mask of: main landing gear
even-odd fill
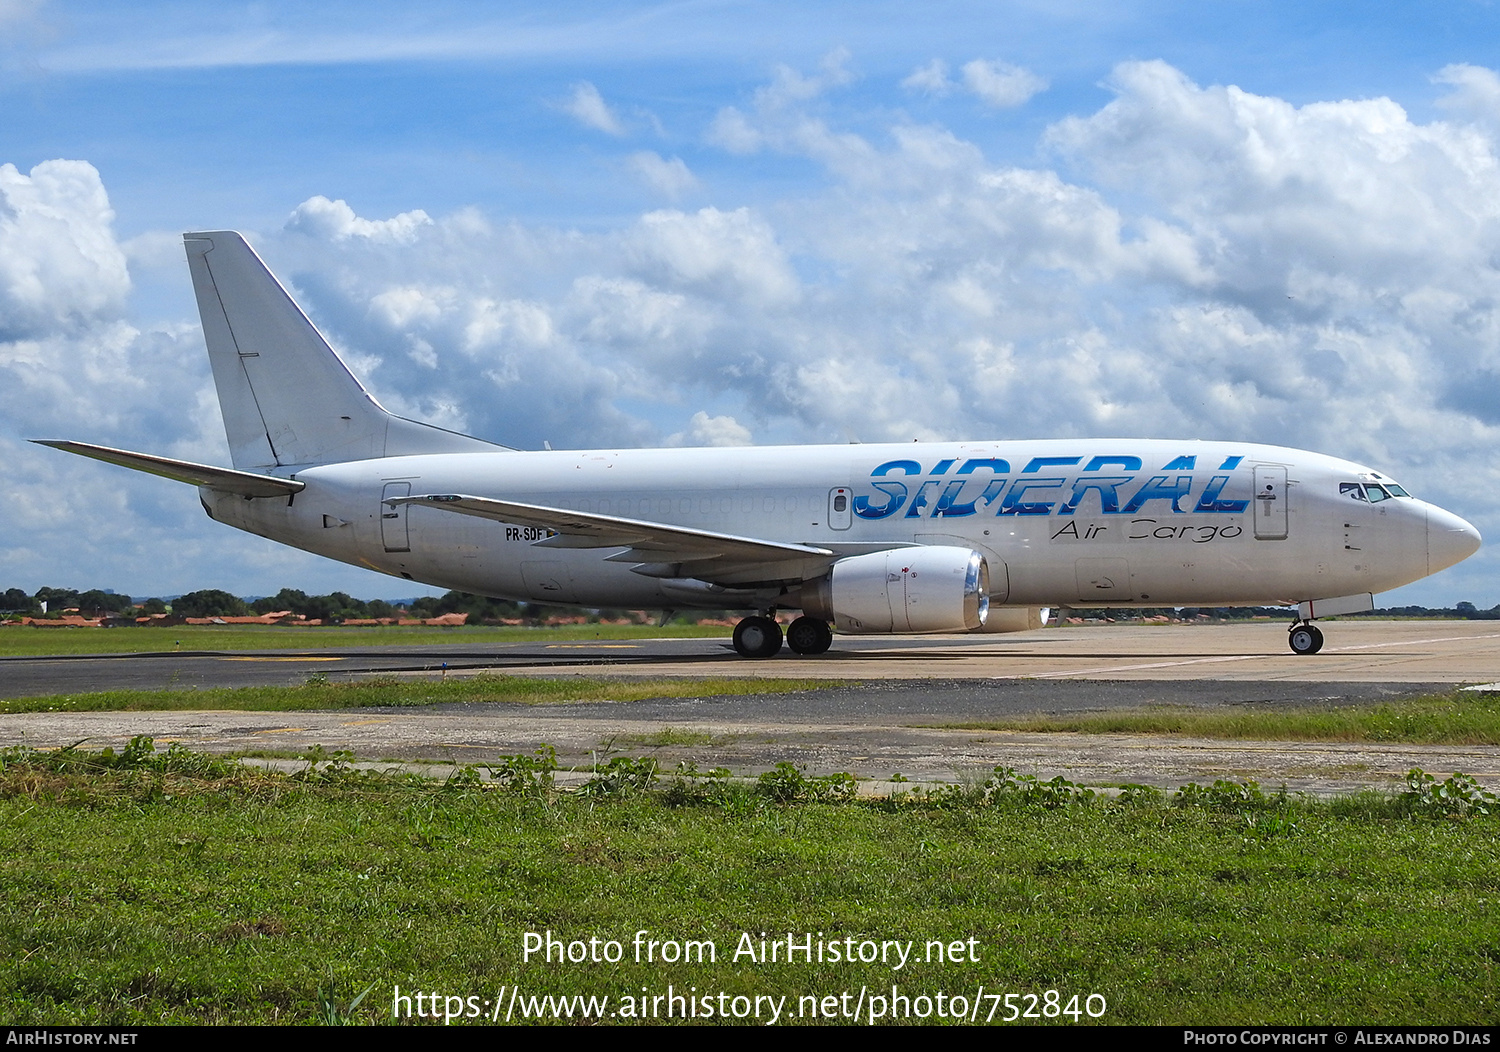
[[[778,654],[783,644],[783,631],[773,617],[757,615],[745,618],[736,625],[733,635],[733,647],[740,656],[748,658],[768,658]],[[832,641],[832,631],[828,624],[820,619],[804,616],[795,620],[786,630],[785,642],[796,654],[810,656],[822,654],[830,648]]]
[[[1317,654],[1321,649],[1324,643],[1324,637],[1320,630],[1309,622],[1301,622],[1292,624],[1289,633],[1289,645],[1292,651],[1299,655],[1310,655]]]
[[[782,647],[783,635],[781,627],[772,617],[762,616],[752,616],[742,619],[736,626],[733,633],[733,647],[740,656],[748,658],[769,658],[778,653]]]
[[[786,630],[786,640],[789,647],[799,655],[812,656],[824,654],[831,647],[833,637],[831,629],[827,622],[810,616],[802,616],[795,620]]]

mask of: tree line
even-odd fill
[[[0,614],[11,616],[43,616],[60,616],[64,610],[77,610],[81,616],[126,618],[163,613],[175,618],[230,617],[261,615],[283,611],[302,618],[327,622],[394,617],[431,618],[453,613],[467,613],[471,623],[511,620],[535,621],[569,611],[537,604],[521,603],[454,591],[439,597],[421,597],[399,606],[383,599],[362,600],[338,591],[324,595],[310,595],[298,589],[284,588],[274,595],[247,600],[219,589],[203,589],[168,599],[154,597],[138,602],[128,595],[102,591],[44,587],[32,595],[17,587],[0,592]],[[614,619],[624,615],[622,611],[601,610],[595,616]]]

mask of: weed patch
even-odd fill
[[[1445,818],[1460,819],[1480,815],[1491,815],[1500,805],[1500,801],[1495,794],[1484,789],[1471,777],[1458,771],[1441,782],[1424,771],[1414,768],[1407,774],[1407,787],[1397,799],[1397,804],[1414,814],[1432,818]]]

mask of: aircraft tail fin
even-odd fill
[[[369,394],[240,234],[230,231],[185,233],[185,246],[233,462],[241,470],[330,463],[413,454],[491,451],[505,447],[390,414]]]

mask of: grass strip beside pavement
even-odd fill
[[[577,641],[632,640],[667,638],[729,638],[730,629],[722,626],[676,625],[665,626],[586,624],[550,627],[502,626],[385,626],[373,627],[252,625],[248,626],[145,626],[110,628],[35,628],[17,625],[0,628],[0,657],[91,655],[185,651],[251,651],[277,649],[312,651],[341,648],[452,645],[473,646]]]
[[[0,699],[0,713],[71,711],[303,711],[381,707],[414,707],[455,703],[489,703],[533,705],[597,702],[628,702],[652,699],[797,692],[848,685],[842,681],[765,678],[651,679],[570,676],[544,677],[479,676],[441,680],[421,678],[380,678],[350,682],[322,682],[315,679],[304,685],[180,690],[122,691]]]
[[[1500,693],[1460,691],[1450,693],[1352,705],[1248,708],[1238,706],[1215,709],[1163,706],[1062,715],[1043,714],[946,724],[943,728],[1048,733],[1176,735],[1217,739],[1355,742],[1397,742],[1421,744],[1500,745]]]

